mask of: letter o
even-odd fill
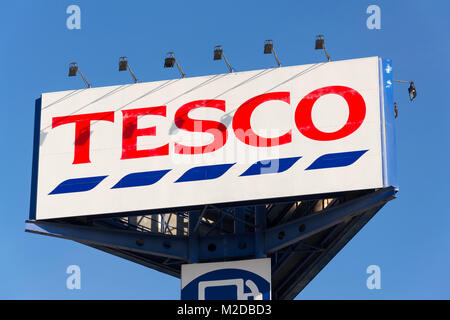
[[[315,140],[322,141],[329,141],[341,139],[351,134],[359,128],[363,122],[366,114],[366,106],[363,97],[355,90],[351,88],[343,86],[328,86],[312,91],[301,100],[297,106],[295,113],[295,122],[298,129],[305,137]],[[312,110],[315,103],[319,98],[328,94],[335,94],[339,95],[345,99],[349,108],[349,115],[346,124],[340,129],[334,132],[324,132],[319,130],[314,124],[312,120]]]

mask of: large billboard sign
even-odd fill
[[[392,92],[392,68],[389,60],[373,57],[351,60],[181,79],[59,92],[45,93],[37,102],[31,216],[36,219],[45,219],[104,214],[132,215],[151,210],[179,209],[211,204],[242,204],[364,189],[374,189],[394,185],[394,169],[395,159]]]

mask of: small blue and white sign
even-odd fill
[[[271,261],[268,257],[264,259],[257,259],[215,263],[210,263],[190,264],[182,265],[181,276],[181,300],[271,300]]]

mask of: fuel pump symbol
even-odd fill
[[[236,286],[237,300],[249,300],[249,297],[253,297],[253,300],[262,300],[263,296],[256,285],[252,280],[246,280],[245,283],[246,287],[250,289],[250,293],[244,293],[244,279],[228,279],[226,280],[202,281],[198,283],[198,300],[205,300],[205,292],[207,288],[229,286]]]

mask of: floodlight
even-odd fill
[[[76,63],[72,62],[74,63],[70,63],[69,68],[69,77],[71,77],[76,76],[77,70],[78,72],[78,67]]]
[[[91,88],[91,86],[86,79],[82,73],[79,69],[77,63],[73,62],[69,64],[69,72],[68,76],[71,77],[77,76],[75,75],[78,73],[79,73],[84,81],[87,87],[87,88]]]
[[[221,60],[223,55],[223,50],[221,46],[219,45],[214,48],[214,58],[212,59],[217,60]]]
[[[230,73],[232,73],[234,70],[229,63],[224,54],[223,51],[222,47],[219,45],[218,45],[214,47],[214,60],[221,60],[222,58],[223,57],[226,64],[228,68]]]
[[[417,94],[417,93],[414,82],[413,81],[395,80],[393,81],[396,82],[401,83],[405,83],[409,84],[408,92],[409,94],[410,101],[412,101],[416,98]]]
[[[128,62],[127,57],[120,57],[119,60],[119,71],[126,71],[128,66]]]
[[[127,57],[123,56],[119,58],[119,72],[121,71],[125,71],[128,69],[130,73],[131,74],[134,81],[135,84],[136,82],[137,84],[138,80],[135,76],[131,69],[127,59]]]
[[[315,48],[316,50],[320,50],[324,49],[324,42],[323,35],[318,35],[315,43]]]
[[[271,54],[273,50],[273,44],[272,40],[267,40],[265,41],[264,50],[264,54]]]
[[[416,89],[414,84],[411,80],[410,85],[408,89],[410,100],[411,101],[412,101],[416,98],[417,94]]]
[[[176,64],[182,78],[186,77],[185,76],[185,74],[183,73],[179,64],[175,57],[173,52],[168,52],[164,61],[164,68],[171,68]]]
[[[175,58],[173,52],[169,52],[168,54],[167,52],[167,57],[165,59],[164,64],[164,68],[171,68],[173,67],[175,62]]]
[[[264,54],[269,54],[273,53],[274,56],[277,63],[278,67],[281,67],[281,64],[277,56],[274,48],[273,41],[271,40],[266,40],[264,46]]]
[[[318,35],[316,36],[315,49],[318,50],[324,50],[325,53],[327,58],[327,60],[329,63],[331,59],[328,54],[325,46],[324,37],[323,35]]]

